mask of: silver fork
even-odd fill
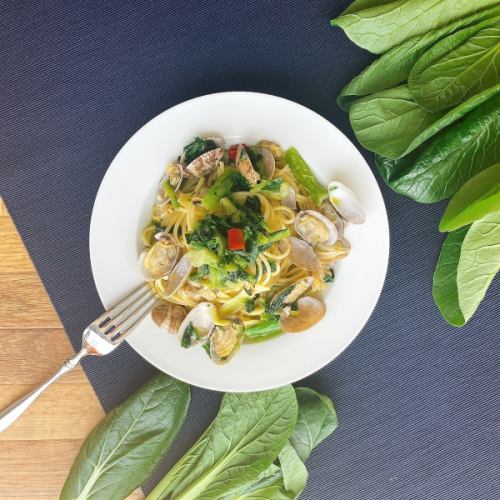
[[[41,395],[44,390],[63,375],[76,367],[83,357],[90,355],[102,356],[108,354],[118,347],[132,330],[141,322],[154,306],[157,300],[146,283],[131,292],[86,327],[83,333],[81,350],[63,363],[62,367],[51,377],[37,388],[25,396],[16,401],[0,412],[0,432],[8,427]]]

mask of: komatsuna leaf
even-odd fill
[[[359,46],[364,48],[374,53],[382,53],[399,44],[413,37],[447,25],[451,22],[460,19],[478,11],[498,4],[497,0],[418,0],[395,0],[382,2],[378,0],[366,0],[356,2],[352,5],[338,17],[331,21],[331,25],[336,25],[342,28],[350,39]]]
[[[354,102],[350,108],[349,117],[352,128],[359,142],[367,149],[390,158],[397,158],[401,156],[413,139],[439,119],[443,113],[432,113],[419,106],[415,101],[407,85],[404,85],[375,93]]]
[[[500,160],[500,104],[500,94],[497,94],[451,126],[440,132],[429,142],[425,143],[408,155],[396,160],[376,155],[376,164],[384,180],[393,190],[423,203],[430,203],[439,201],[453,195],[465,182],[484,169]]]
[[[289,441],[298,456],[303,463],[308,458],[313,450],[337,428],[338,422],[333,404],[329,398],[309,388],[296,387],[296,394],[299,405],[298,419],[293,433]],[[239,500],[255,500],[259,499],[282,500],[296,498],[296,494],[285,488],[284,477],[291,469],[283,470],[283,464],[279,467],[273,463],[255,482],[239,491],[235,498]]]
[[[124,402],[107,415],[88,436],[75,460],[60,496],[61,500],[100,500],[124,498],[148,479],[153,470],[170,446],[184,421],[190,400],[190,391],[188,385],[164,374],[160,374],[155,376]]]
[[[307,470],[303,462],[299,457],[295,449],[291,445],[290,443],[287,443],[280,452],[279,457],[279,461],[283,478],[283,483],[286,491],[293,495],[298,496],[303,490],[307,484],[308,474]]]
[[[461,118],[494,96],[500,93],[500,83],[474,96],[447,112],[443,111],[433,112],[426,110],[416,103],[407,85],[402,86],[376,93],[358,100],[351,107],[349,114],[351,125],[360,143],[366,148],[376,153],[392,159],[396,159],[408,154],[440,131]]]
[[[430,47],[443,38],[461,28],[472,25],[484,19],[500,14],[500,5],[478,12],[437,29],[412,38],[393,48],[377,59],[360,74],[353,79],[342,91],[337,98],[337,102],[342,109],[347,110],[352,102],[361,97],[397,86],[406,81],[414,64]]]
[[[294,388],[289,385],[282,388],[255,393],[225,394],[219,411],[215,419],[198,441],[170,471],[149,495],[148,499],[161,499],[166,497],[181,498],[185,500],[199,498],[218,500],[237,491],[243,487],[252,483],[258,475],[271,465],[287,442],[295,426],[298,408]]]
[[[480,219],[489,214],[500,210],[500,162],[481,172],[464,184],[450,201],[446,210],[440,222],[439,231],[451,231]]]
[[[470,319],[483,299],[491,282],[500,269],[500,211],[488,215],[472,224],[463,241],[457,272],[458,300],[466,323]]]
[[[420,57],[413,67],[408,79],[410,89],[417,103],[430,111],[436,111],[450,107],[459,103],[465,98],[469,97],[499,83],[500,65],[500,17],[498,15],[456,32],[442,39]]]
[[[468,231],[469,227],[464,227],[448,234],[443,244],[433,278],[433,294],[434,300],[442,315],[448,323],[454,326],[462,326],[466,323],[459,305],[458,297],[457,276],[457,269],[461,251],[462,243]]]

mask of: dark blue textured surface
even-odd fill
[[[350,43],[340,30],[329,27],[328,20],[346,7],[347,0],[178,1],[0,2],[0,113],[0,189],[74,345],[78,346],[82,327],[102,310],[91,276],[88,252],[88,230],[92,204],[102,176],[117,150],[141,125],[169,106],[199,95],[224,90],[254,90],[288,97],[322,114],[352,138],[346,117],[334,102],[340,89],[373,58]],[[475,317],[461,331],[447,326],[433,304],[431,293],[432,275],[442,239],[436,227],[444,205],[423,206],[398,196],[382,186],[390,218],[392,247],[388,278],[381,300],[363,333],[337,360],[304,382],[332,397],[339,413],[341,428],[315,452],[308,463],[311,479],[303,498],[351,500],[483,500],[499,498],[499,436],[498,391],[500,286],[497,279]],[[105,360],[86,360],[83,366],[107,411],[149,377],[153,369],[125,346]],[[167,462],[172,463],[194,442],[216,412],[220,395],[194,388],[189,419]]]

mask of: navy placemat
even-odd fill
[[[75,347],[79,345],[82,327],[101,311],[89,264],[88,233],[92,203],[104,171],[123,143],[143,124],[168,107],[195,96],[225,90],[254,90],[290,98],[322,114],[353,139],[346,115],[336,107],[335,97],[343,86],[374,57],[351,44],[340,30],[329,27],[328,21],[349,4],[346,0],[148,1],[4,1],[0,3],[0,190]],[[382,297],[365,330],[343,355],[303,383],[333,397],[341,424],[339,430],[315,451],[308,463],[311,478],[303,498],[353,500],[483,500],[499,498],[498,372],[500,287],[498,278],[475,316],[464,329],[453,329],[444,322],[433,303],[431,293],[432,274],[443,238],[436,229],[444,205],[421,206],[382,187],[390,218],[392,247],[389,273]],[[87,359],[83,365],[106,411],[115,406],[152,374],[153,369],[125,345],[105,360]],[[164,466],[172,463],[192,444],[216,413],[220,395],[195,388],[187,424]],[[364,156],[373,164],[370,153]]]

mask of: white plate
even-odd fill
[[[201,347],[181,348],[177,337],[170,336],[147,318],[128,339],[131,346],[143,357],[162,371],[191,384],[214,390],[234,392],[263,390],[294,382],[315,372],[335,358],[349,345],[362,329],[374,308],[382,289],[387,269],[389,250],[389,233],[387,216],[382,196],[372,172],[357,149],[336,127],[314,112],[293,102],[269,95],[249,92],[226,92],[199,97],[180,104],[162,113],[142,127],[123,147],[116,156],[103,179],[94,204],[90,229],[90,254],[93,273],[97,289],[104,306],[108,306],[142,281],[136,265],[142,247],[139,234],[148,221],[157,185],[166,164],[176,158],[184,146],[196,136],[220,135],[226,138],[228,144],[235,142],[253,143],[263,138],[275,141],[285,147],[294,145],[324,184],[334,179],[343,182],[355,192],[364,206],[367,215],[365,225],[347,227],[347,237],[352,246],[352,253],[335,266],[336,278],[326,295],[327,313],[323,321],[305,333],[285,335],[263,343],[244,345],[229,364],[221,366],[213,364]]]

